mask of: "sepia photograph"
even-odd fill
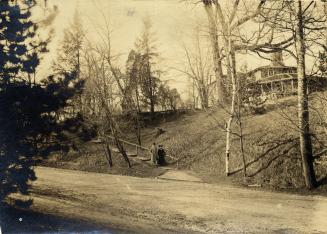
[[[327,0],[0,0],[0,234],[225,234],[327,234]]]

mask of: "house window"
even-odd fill
[[[267,71],[265,70],[262,71],[262,76],[263,78],[267,77]]]
[[[281,73],[281,69],[277,68],[275,71],[275,74],[280,74]]]

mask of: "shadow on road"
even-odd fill
[[[0,210],[0,221],[2,233],[6,234],[9,233],[61,233],[115,233],[127,233],[125,232],[116,230],[106,227],[99,225],[89,223],[86,221],[71,219],[64,218],[52,215],[44,214],[31,211],[23,210],[18,209],[10,207],[6,207]]]

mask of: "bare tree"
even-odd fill
[[[301,0],[298,0],[296,4],[296,35],[297,59],[297,65],[298,87],[298,116],[299,126],[300,144],[300,148],[302,160],[303,173],[305,180],[306,186],[310,189],[314,188],[317,184],[313,165],[312,146],[311,138],[310,133],[309,110],[308,105],[308,86],[307,79],[305,71],[305,50],[303,18],[302,5]]]
[[[310,132],[309,105],[309,76],[306,71],[305,57],[310,56],[318,60],[319,53],[315,48],[323,46],[325,38],[320,32],[326,30],[326,14],[319,14],[315,2],[311,1],[306,4],[303,1],[299,0],[294,2],[286,1],[280,1],[273,13],[273,15],[277,15],[273,22],[271,20],[271,15],[266,13],[265,19],[270,23],[272,28],[282,34],[290,35],[290,43],[283,46],[276,44],[276,47],[272,47],[267,50],[266,48],[262,48],[258,51],[269,52],[279,49],[283,50],[290,54],[297,62],[298,94],[298,119],[297,123],[294,123],[300,136],[299,138],[302,163],[303,174],[306,186],[310,189],[314,188],[317,184],[313,163],[314,157],[313,158],[312,133]],[[312,70],[311,75],[318,73]],[[295,45],[294,49],[289,46],[294,44]]]
[[[117,111],[117,103],[114,96],[119,96],[119,91],[116,95],[114,94],[115,90],[108,88],[113,85],[114,78],[112,74],[107,71],[111,69],[106,65],[107,58],[103,54],[88,52],[88,58],[90,62],[90,76],[87,83],[91,86],[91,91],[96,98],[95,102],[97,103],[98,107],[98,114],[97,119],[90,117],[92,121],[96,121],[99,129],[99,134],[102,140],[105,144],[105,149],[109,165],[112,166],[111,151],[109,141],[106,134],[110,133],[114,139],[114,143],[128,165],[129,168],[131,165],[125,149],[124,148],[120,140],[121,138],[121,134],[119,130],[119,125],[116,120],[114,116],[115,110]],[[92,51],[91,47],[88,51]]]
[[[220,2],[216,0],[211,1],[204,1],[205,5],[206,4],[214,5],[216,10],[217,20],[219,23],[223,42],[227,73],[228,80],[231,84],[229,117],[226,123],[226,150],[225,157],[226,175],[229,175],[229,159],[231,152],[231,142],[232,124],[234,120],[236,113],[236,101],[238,89],[237,84],[236,61],[236,51],[242,49],[248,49],[259,46],[260,39],[267,39],[262,35],[263,31],[262,29],[252,38],[248,40],[242,40],[242,36],[240,32],[240,29],[244,24],[253,19],[259,14],[265,2],[264,0],[260,1],[254,11],[247,9],[245,13],[243,12],[239,12],[239,7],[240,1],[238,0],[234,1],[232,7],[230,11],[224,14]],[[238,17],[235,17],[239,14],[242,14]]]
[[[211,53],[209,48],[205,48],[205,44],[201,44],[201,36],[204,37],[204,35],[200,35],[201,31],[199,26],[194,28],[193,33],[194,41],[193,39],[192,47],[187,47],[185,43],[182,44],[185,55],[186,61],[186,65],[184,69],[176,68],[175,69],[183,73],[189,78],[192,83],[193,87],[193,99],[195,99],[196,94],[199,96],[202,110],[209,107],[209,100],[211,95],[213,91],[212,89],[213,79],[212,81],[213,73],[212,74],[213,65],[212,60],[210,54]]]
[[[105,27],[99,33],[99,35],[102,40],[102,44],[90,47],[96,52],[99,57],[104,58],[105,66],[110,74],[107,74],[113,78],[116,96],[119,100],[120,105],[122,114],[130,120],[132,121],[134,126],[132,127],[136,135],[138,143],[141,145],[141,122],[139,116],[139,112],[141,111],[140,104],[140,79],[141,75],[140,69],[142,61],[141,56],[139,53],[133,50],[130,53],[127,60],[125,69],[120,68],[117,64],[116,59],[120,56],[113,55],[111,41],[111,32],[109,23],[108,19],[104,16]],[[119,124],[123,125],[124,123]],[[116,103],[118,102],[112,101]]]
[[[223,80],[222,57],[223,59],[223,57],[220,51],[220,43],[218,33],[217,16],[217,12],[215,12],[215,5],[214,7],[215,2],[211,0],[202,0],[207,16],[208,20],[209,28],[210,39],[212,48],[212,55],[214,66],[214,70],[216,79],[217,97],[218,102],[225,103],[227,96]]]

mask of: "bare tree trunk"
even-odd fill
[[[140,108],[139,93],[138,88],[138,84],[137,82],[135,90],[136,100],[137,113],[140,113],[141,109]]]
[[[313,165],[312,146],[309,124],[308,94],[307,91],[307,78],[305,72],[305,54],[304,35],[302,17],[302,7],[301,0],[297,0],[297,21],[296,34],[297,56],[298,56],[297,61],[298,87],[298,116],[299,126],[300,142],[300,146],[302,161],[303,174],[307,188],[311,189],[315,187],[317,184],[316,178]]]
[[[80,56],[80,49],[78,49],[77,52],[77,79],[80,80],[81,78],[80,74],[81,74]],[[78,102],[79,106],[79,109],[80,113],[84,114],[83,109],[83,95],[84,94],[80,93],[77,98],[78,98],[79,104]]]
[[[105,140],[105,144],[104,149],[105,147],[105,153],[107,161],[109,165],[109,167],[112,167],[113,166],[112,155],[111,151],[110,146],[107,140]]]
[[[231,146],[231,141],[232,123],[234,119],[235,115],[235,107],[237,91],[236,76],[236,69],[235,52],[233,48],[231,37],[231,33],[229,31],[228,38],[228,42],[227,49],[228,55],[227,53],[227,58],[229,61],[231,71],[231,80],[232,88],[231,99],[229,117],[226,128],[226,149],[225,158],[226,174],[228,177],[229,173],[229,162]]]
[[[105,156],[105,158],[107,162],[109,167],[111,168],[113,166],[112,155],[109,142],[107,136],[106,138],[104,129],[102,129],[98,131],[98,134],[101,140],[102,143],[103,141],[103,148]]]
[[[150,99],[150,111],[152,114],[153,117],[154,115],[154,99],[152,96]]]
[[[237,116],[239,128],[239,139],[241,154],[242,159],[243,163],[243,175],[245,179],[247,175],[246,164],[244,149],[244,142],[243,127],[241,107],[242,98],[241,96],[242,94],[240,82],[240,78],[238,76],[237,78],[238,94],[238,98],[237,102],[238,106],[237,111]]]
[[[136,132],[137,140],[139,145],[141,145],[141,127],[139,113],[137,110],[136,112],[135,115],[136,113],[135,119],[136,117],[135,121],[136,119],[136,129],[137,127]]]
[[[131,165],[127,154],[124,148],[119,139],[119,136],[117,134],[116,129],[114,125],[113,119],[110,117],[109,123],[110,127],[111,130],[114,138],[115,144],[117,147],[119,151],[127,163],[129,168],[131,168]]]
[[[232,123],[233,122],[235,115],[235,105],[237,88],[236,87],[235,78],[233,74],[233,72],[231,77],[232,79],[232,94],[230,107],[229,118],[227,122],[226,131],[226,147],[225,158],[226,174],[228,177],[229,173],[229,162],[231,146],[231,141]]]
[[[141,145],[141,131],[140,116],[139,117],[140,113],[140,109],[139,98],[138,86],[138,82],[137,81],[135,90],[136,100],[135,112],[136,116],[136,125],[137,129],[136,134],[137,136],[138,144]]]
[[[212,48],[214,67],[215,74],[216,80],[217,96],[218,102],[224,103],[226,100],[226,91],[223,82],[223,77],[222,64],[221,57],[219,49],[219,42],[217,25],[216,18],[213,11],[211,3],[205,3],[204,5],[207,15],[208,18],[210,35]]]
[[[197,106],[196,107],[196,103],[195,88],[195,82],[193,79],[192,84],[192,91],[193,105],[193,109],[195,110]]]
[[[247,172],[245,156],[244,149],[244,139],[242,121],[240,116],[239,123],[239,128],[240,134],[239,138],[240,142],[241,153],[243,164],[243,173],[244,179],[247,175]]]
[[[129,168],[131,168],[131,165],[127,154],[123,146],[119,140],[119,136],[118,136],[114,120],[110,109],[107,105],[106,103],[106,99],[102,96],[101,92],[99,92],[100,96],[100,100],[105,111],[106,120],[109,122],[109,126],[114,138],[115,144],[126,162],[127,162]]]

